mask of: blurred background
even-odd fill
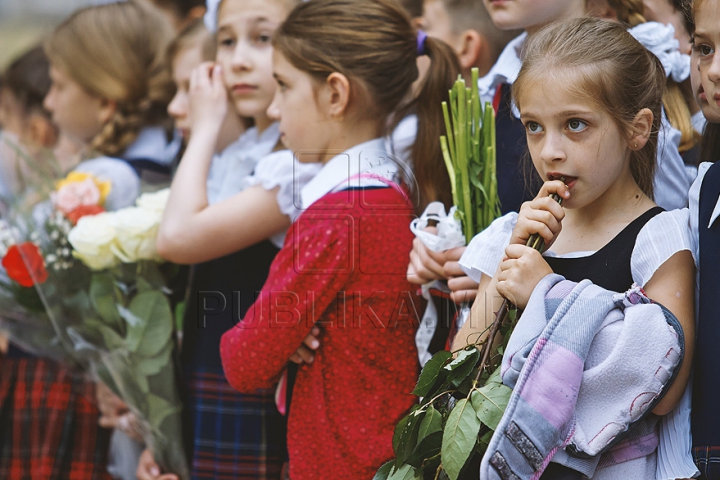
[[[57,24],[61,21],[75,9],[93,3],[101,3],[95,0],[0,0],[0,72],[4,69],[13,58],[38,42]]]

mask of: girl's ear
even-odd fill
[[[105,99],[100,99],[100,103],[98,113],[98,119],[101,125],[103,125],[109,121],[113,117],[117,110],[117,103],[115,100]]]
[[[328,113],[330,117],[338,117],[342,118],[346,113],[348,105],[350,101],[350,83],[346,76],[337,72],[333,72],[326,78],[326,85],[329,89],[328,92],[327,103]]]
[[[631,134],[629,140],[629,148],[636,151],[642,149],[649,139],[653,126],[654,114],[649,108],[642,108],[636,115],[633,121]]]

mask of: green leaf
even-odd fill
[[[403,428],[400,432],[397,444],[395,465],[399,468],[412,454],[418,442],[418,434],[425,412],[421,410],[416,410],[409,414]]]
[[[148,420],[151,426],[156,429],[159,429],[163,421],[169,416],[176,413],[179,413],[181,408],[180,405],[175,405],[156,395],[149,393],[147,397],[149,410],[149,416]]]
[[[450,371],[450,372],[446,381],[456,387],[462,383],[475,367],[480,355],[479,350],[473,346],[470,346],[459,352],[457,356],[454,360],[443,368]]]
[[[444,429],[441,458],[443,467],[451,480],[457,480],[461,470],[468,459],[478,438],[481,423],[471,403],[466,399],[460,399],[449,415]]]
[[[117,298],[117,294],[112,275],[108,273],[100,273],[92,275],[89,292],[90,297],[93,307],[100,317],[111,326],[121,326],[120,315],[116,306]]]
[[[159,354],[151,358],[145,358],[139,357],[137,360],[137,368],[139,372],[147,376],[155,375],[159,373],[169,365],[171,368],[167,373],[169,375],[173,375],[172,371],[171,357],[174,346],[172,342],[168,342],[168,343]]]
[[[101,325],[99,329],[104,341],[104,345],[107,350],[114,350],[122,348],[125,346],[124,340],[116,331],[109,327]]]
[[[412,394],[423,397],[427,396],[432,390],[442,372],[442,368],[448,360],[452,358],[452,354],[449,352],[444,350],[437,353],[426,363],[421,372],[416,386],[412,393]],[[443,378],[447,373],[443,373]]]
[[[438,455],[441,451],[442,439],[443,436],[442,431],[438,431],[422,439],[412,453],[412,455],[408,458],[407,463],[417,468],[422,468],[426,460]]]
[[[497,427],[504,413],[512,393],[512,389],[500,383],[490,382],[479,389],[475,390],[471,393],[471,401],[474,408],[480,421],[494,431]]]
[[[186,301],[181,301],[176,304],[174,313],[175,317],[175,328],[177,332],[183,332],[183,328],[184,320],[186,309]]]
[[[493,430],[489,430],[479,438],[479,448],[481,448],[482,449],[480,453],[484,453],[484,452],[487,448],[489,445],[490,440],[491,440],[494,433],[494,431]]]
[[[423,478],[417,474],[414,468],[410,465],[406,464],[396,470],[389,476],[387,480],[411,480]]]
[[[169,303],[164,294],[158,291],[148,291],[139,294],[134,297],[128,309],[120,309],[121,316],[128,322],[127,346],[130,351],[146,358],[150,358],[158,354],[167,344],[171,339],[174,324]]]
[[[377,471],[372,480],[387,480],[393,468],[394,462],[392,461],[388,461],[380,467],[381,468]]]
[[[418,441],[422,441],[426,437],[434,433],[442,431],[442,414],[431,405],[430,405],[426,412],[419,429],[418,434]]]

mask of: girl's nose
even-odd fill
[[[558,133],[546,132],[540,155],[541,160],[547,163],[551,163],[565,160],[566,156],[562,144],[562,135]]]
[[[175,119],[186,117],[188,113],[187,104],[187,99],[185,94],[180,91],[178,91],[168,106],[167,109],[170,116]]]
[[[268,108],[266,112],[269,118],[276,121],[280,119],[280,110],[278,104],[278,96],[279,94],[278,89],[275,94],[271,103]]]
[[[707,74],[709,79],[715,83],[720,82],[720,56],[717,53],[713,55],[712,61],[708,69]]]
[[[235,70],[248,70],[252,69],[253,64],[249,54],[248,47],[244,42],[238,42],[233,53],[232,62],[232,68]]]

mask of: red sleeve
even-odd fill
[[[290,356],[295,352],[318,319],[335,299],[346,283],[353,266],[353,219],[350,215],[324,214],[311,214],[307,211],[292,227],[287,235],[293,235],[274,260],[266,283],[261,293],[242,321],[222,336],[220,351],[225,374],[231,386],[242,392],[252,392],[258,389],[271,387],[283,371]]]

